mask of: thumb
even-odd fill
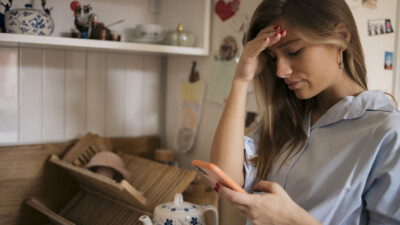
[[[253,185],[253,190],[258,192],[261,191],[269,193],[277,193],[282,191],[283,189],[278,183],[266,181],[261,181],[254,186]]]

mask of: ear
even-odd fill
[[[351,34],[349,30],[347,28],[343,23],[340,23],[336,25],[335,29],[335,33],[339,36],[343,38],[348,43],[350,43],[351,38]]]

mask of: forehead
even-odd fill
[[[291,29],[291,25],[288,24],[284,18],[278,18],[271,23],[271,25],[276,26],[274,25],[279,25],[281,30],[285,30],[286,32],[286,33],[285,37],[282,37],[281,40],[274,45],[269,48],[270,49],[273,51],[283,45],[287,46],[287,44],[296,43],[299,41],[294,41],[300,39],[298,35]]]

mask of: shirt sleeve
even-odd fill
[[[367,184],[369,183],[369,187],[364,196],[364,198],[369,216],[369,224],[372,225],[382,224],[389,225],[400,224],[400,181],[399,177],[400,171],[400,131],[394,131],[387,134],[381,145],[370,175]]]
[[[249,193],[253,192],[251,187],[255,185],[255,174],[256,168],[251,164],[250,159],[256,156],[256,151],[254,141],[252,138],[245,136],[244,141],[244,164],[245,180],[243,188]]]

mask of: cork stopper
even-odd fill
[[[174,151],[165,149],[157,149],[155,152],[155,160],[161,162],[168,162],[166,163],[174,162]]]

